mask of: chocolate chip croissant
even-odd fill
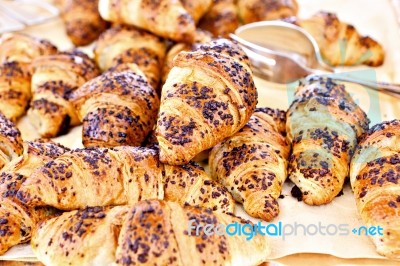
[[[257,92],[253,80],[248,58],[237,45],[225,39],[220,39],[200,46],[198,50],[190,52],[181,52],[176,56],[167,80],[162,89],[161,104],[157,123],[156,134],[160,149],[160,160],[164,163],[177,165],[186,163],[202,151],[210,148],[238,131],[247,123],[255,108],[257,101]]]
[[[14,61],[12,62],[7,62],[1,65],[0,66],[0,111],[8,118],[15,121],[24,114],[31,98],[31,76],[26,66],[26,65]]]
[[[146,0],[99,0],[99,10],[102,17],[106,20],[114,23],[132,25],[149,31],[159,36],[176,41],[180,41],[189,42],[193,41],[193,35],[195,31],[195,22],[189,13],[185,9],[180,1],[176,0],[144,1]]]
[[[246,24],[259,21],[272,20],[276,20],[298,15],[298,5],[296,0],[238,0],[237,3],[239,16],[242,22],[242,23]]]
[[[379,66],[383,64],[385,55],[383,47],[376,41],[368,36],[361,36],[355,28],[354,26],[340,21],[335,14],[327,12],[319,12],[310,18],[302,20],[297,20],[296,23],[310,33],[315,39],[321,51],[323,59],[329,64],[334,66],[341,65],[345,65],[349,66],[354,65],[363,64],[371,66]]]
[[[363,110],[357,105],[346,91],[344,86],[336,83],[329,79],[320,79],[310,80],[296,89],[295,99],[287,112],[287,139],[292,145],[292,153],[289,160],[289,177],[297,186],[301,190],[303,201],[310,205],[319,205],[331,202],[340,191],[349,172],[349,164],[359,137],[368,129],[369,120]]]
[[[126,146],[112,149],[98,148],[77,149],[65,154],[37,169],[18,191],[18,199],[30,206],[51,206],[64,210],[72,210],[82,208],[86,206],[103,206],[132,204],[144,199],[159,199],[172,200],[182,204],[198,205],[216,210],[232,212],[234,205],[232,198],[227,189],[209,178],[202,168],[193,164],[189,164],[182,166],[175,166],[165,165],[159,162],[157,152],[150,149]]]
[[[49,216],[53,211],[46,207],[42,208],[38,208],[24,204],[16,198],[16,194],[22,183],[29,178],[34,170],[52,159],[56,158],[65,152],[67,148],[51,142],[36,141],[24,142],[24,153],[7,164],[0,173],[0,254],[2,254],[15,245],[28,242],[38,223]]]
[[[368,133],[362,136],[351,161],[350,176],[351,185],[353,189],[358,211],[364,224],[368,227],[374,226],[382,228],[371,238],[375,245],[378,253],[392,259],[400,259],[400,218],[399,214],[400,202],[400,120],[394,120],[378,124],[371,128]]]
[[[277,200],[281,192],[283,184],[287,176],[286,169],[290,150],[285,138],[285,127],[286,115],[284,111],[267,108],[257,108],[247,124],[238,132],[214,147],[210,153],[209,162],[212,177],[227,187],[237,202],[243,203],[245,211],[250,215],[254,217],[269,221],[279,214],[279,206]]]
[[[74,45],[78,46],[82,46],[87,45],[91,43],[97,39],[102,32],[106,30],[107,26],[107,22],[101,18],[98,9],[98,4],[99,0],[64,0],[61,9],[61,16],[65,24],[66,32],[68,36]]]
[[[109,71],[88,82],[72,93],[70,99],[78,113],[79,118],[83,123],[82,136],[84,147],[91,147],[96,146],[103,147],[112,147],[124,145],[140,146],[148,134],[153,128],[156,121],[159,104],[159,99],[156,90],[150,86],[143,74],[137,69],[133,70],[127,65],[125,71]]]
[[[168,51],[165,58],[164,63],[162,70],[162,84],[164,84],[167,78],[169,73],[173,66],[173,61],[176,55],[183,51],[191,51],[196,49],[200,44],[204,44],[212,41],[212,34],[209,32],[204,30],[198,29],[196,31],[195,38],[194,42],[192,44],[180,42],[173,45]]]
[[[2,35],[1,39],[0,50],[0,63],[11,62],[17,62],[26,64],[30,64],[34,59],[40,56],[55,54],[57,52],[57,48],[50,42],[46,40],[33,37],[25,34],[17,33],[9,33]]]
[[[14,34],[4,34],[0,41],[0,111],[8,118],[14,121],[24,114],[29,104],[31,97],[31,74],[30,63],[36,58],[43,55],[53,54],[57,52],[57,48],[48,41],[34,38],[27,35],[12,33]]]
[[[48,265],[56,264],[75,265],[91,265],[100,263],[106,265],[194,265],[258,265],[266,260],[270,252],[270,246],[267,238],[259,234],[254,236],[250,239],[244,234],[228,235],[225,231],[221,234],[214,233],[206,234],[202,229],[196,233],[195,226],[209,226],[222,228],[231,224],[253,226],[250,222],[229,214],[221,213],[190,206],[182,207],[176,203],[158,200],[145,200],[130,206],[121,206],[110,208],[93,207],[77,211],[67,212],[42,224],[33,238],[32,243],[33,251],[41,261]]]
[[[23,153],[23,148],[21,134],[19,130],[13,122],[8,119],[0,112],[0,169],[2,169],[7,163],[16,158]]]
[[[40,224],[40,226],[34,234],[31,243],[32,249],[39,260],[46,265],[112,265],[115,260],[115,253],[122,224],[126,217],[129,210],[129,206],[118,206],[114,207],[89,207],[79,210],[64,213],[60,216],[49,220]]]
[[[71,93],[87,81],[97,76],[99,72],[94,62],[85,54],[77,50],[73,50],[66,52],[61,52],[55,55],[43,56],[36,59],[33,63],[32,88],[33,96],[30,109],[28,111],[28,116],[30,121],[42,137],[54,137],[67,131],[70,126],[74,126],[80,123],[77,113],[69,99]]]
[[[96,43],[94,51],[95,59],[97,63],[102,70],[107,70],[122,64],[136,64],[145,75],[148,81],[153,88],[157,90],[161,74],[161,68],[166,52],[166,43],[158,37],[148,32],[133,27],[121,26],[115,26],[102,33]]]

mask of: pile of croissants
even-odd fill
[[[168,265],[257,265],[267,260],[271,250],[266,236],[256,235],[248,242],[245,235],[190,235],[187,231],[189,221],[206,224],[251,223],[233,215],[236,202],[241,204],[248,215],[270,222],[279,215],[278,199],[287,176],[295,185],[307,205],[320,205],[330,203],[342,190],[345,180],[349,175],[359,213],[366,225],[379,225],[385,229],[383,235],[373,239],[379,253],[390,258],[400,258],[400,221],[397,210],[400,206],[400,120],[385,122],[369,129],[369,119],[341,85],[330,79],[316,78],[299,83],[293,103],[287,111],[257,106],[257,91],[248,57],[236,43],[224,38],[240,24],[259,20],[285,18],[297,14],[297,1],[202,1],[64,0],[62,6],[62,15],[69,38],[77,46],[88,44],[95,40],[93,59],[78,49],[60,51],[48,41],[21,34],[6,34],[1,37],[0,49],[0,254],[21,243],[30,243],[39,260],[48,265]],[[326,50],[325,57],[332,65],[363,63],[374,66],[382,64],[384,55],[380,45],[368,37],[361,37],[352,26],[340,22],[333,14],[320,13],[308,20],[295,20],[297,24],[309,30]],[[82,123],[82,149],[71,149],[49,140]],[[24,141],[15,123],[24,113],[43,139]],[[350,54],[345,59],[340,56],[338,43],[347,37]],[[209,172],[194,161],[208,159]]]

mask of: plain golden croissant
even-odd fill
[[[47,217],[52,211],[48,208],[39,208],[31,207],[20,202],[15,196],[22,183],[29,178],[33,171],[48,161],[57,157],[64,153],[68,149],[55,143],[39,141],[24,142],[24,153],[7,164],[2,170],[0,174],[0,254],[2,254],[15,245],[28,242],[34,229],[39,222]]]
[[[203,16],[208,11],[212,4],[213,0],[205,0],[201,1],[195,0],[180,0],[183,6],[191,16],[197,25],[199,21]]]
[[[212,33],[216,37],[229,37],[229,34],[235,31],[239,26],[238,14],[236,5],[234,0],[213,0],[212,6],[210,8],[208,12],[204,15],[199,24],[199,27]]]
[[[279,206],[277,200],[281,193],[283,184],[287,176],[286,170],[290,149],[285,140],[285,112],[278,110],[267,108],[257,108],[247,124],[238,132],[213,148],[210,154],[209,161],[211,176],[226,187],[230,191],[237,202],[243,203],[245,211],[250,215],[254,217],[269,221],[279,214]]]
[[[248,121],[254,110],[257,103],[257,92],[253,80],[248,58],[237,45],[225,39],[220,39],[200,46],[198,50],[191,52],[181,52],[174,59],[174,66],[169,73],[168,78],[162,89],[161,104],[157,123],[156,134],[160,149],[160,160],[164,163],[176,165],[186,163],[202,151],[212,147],[227,137],[231,136],[243,127]]]
[[[158,37],[145,31],[131,27],[121,26],[116,26],[109,29],[102,34],[97,41],[95,46],[94,53],[96,62],[102,70],[107,70],[120,64],[135,63],[142,71],[146,76],[148,81],[152,86],[153,88],[157,89],[161,74],[161,68],[166,52],[166,44]]]
[[[25,113],[31,98],[31,83],[30,64],[33,59],[41,55],[51,54],[56,52],[57,50],[50,42],[43,40],[36,39],[27,35],[17,34],[4,34],[0,41],[0,111],[8,118],[14,121]]]
[[[99,72],[94,62],[85,54],[77,50],[73,50],[68,52],[61,52],[55,55],[43,56],[36,59],[33,63],[32,88],[33,97],[28,114],[30,121],[38,131],[42,137],[53,137],[63,133],[68,130],[69,126],[74,126],[80,123],[75,109],[69,99],[71,93],[87,81],[97,76]]]
[[[63,5],[61,9],[61,16],[65,25],[66,29],[66,33],[74,45],[78,46],[82,46],[87,45],[91,43],[96,40],[103,31],[107,29],[108,23],[102,19],[99,13],[98,8],[98,4],[99,0],[64,0]]]
[[[296,23],[310,33],[316,40],[320,48],[323,59],[329,64],[334,66],[341,65],[352,65],[363,64],[371,66],[379,66],[383,64],[385,54],[383,48],[378,42],[367,36],[361,36],[353,26],[340,21],[335,14],[326,12],[319,12],[310,18],[303,20],[298,20]]]
[[[400,207],[400,120],[394,120],[375,125],[368,133],[362,136],[351,161],[350,176],[351,185],[353,189],[358,211],[365,225],[369,228],[372,226],[383,228],[377,234],[371,237],[376,247],[378,253],[392,259],[400,259],[400,218],[398,210]]]
[[[246,24],[259,21],[272,20],[276,20],[298,15],[298,5],[296,0],[238,0],[237,3],[239,17],[242,23]]]
[[[250,222],[229,214],[214,212],[200,208],[188,206],[183,207],[176,203],[158,200],[144,200],[130,207],[126,206],[119,206],[111,208],[93,207],[82,210],[67,212],[58,217],[49,220],[43,223],[32,238],[32,248],[38,259],[47,265],[110,265],[114,263],[118,265],[189,265],[193,266],[202,265],[258,265],[267,259],[270,252],[270,246],[267,238],[258,234],[248,240],[246,234],[229,236],[224,232],[223,236],[215,233],[207,236],[202,229],[196,236],[196,229],[192,229],[189,236],[188,229],[190,225],[226,226],[229,224],[246,225],[250,226]]]
[[[136,72],[128,67],[123,71],[108,71],[96,78],[91,80],[82,86],[71,95],[70,99],[74,105],[78,113],[79,118],[83,123],[82,136],[84,147],[91,147],[96,146],[105,147],[111,147],[127,145],[138,146],[143,142],[148,134],[153,128],[156,121],[159,104],[159,98],[155,89],[151,87],[142,73],[136,69]]]
[[[132,25],[149,31],[159,36],[167,38],[176,41],[180,41],[189,42],[193,41],[194,33],[196,28],[194,20],[179,0],[162,0],[156,1],[134,0],[99,0],[99,10],[101,15],[105,20],[120,24]]]
[[[1,170],[4,166],[6,164],[17,157],[23,153],[23,142],[21,137],[21,133],[14,123],[8,119],[0,112],[0,168]]]
[[[31,178],[24,183],[18,192],[18,196],[20,200],[31,206],[51,206],[64,210],[70,210],[92,206],[102,206],[132,204],[144,199],[156,199],[175,200],[182,204],[186,203],[229,212],[233,212],[234,202],[229,193],[225,188],[209,178],[203,169],[195,165],[174,166],[164,165],[159,162],[157,151],[150,149],[126,146],[112,149],[96,148],[77,149],[63,155],[41,167],[31,175]]]
[[[10,33],[6,34],[3,34],[0,41],[0,63],[2,64],[6,62],[17,62],[22,63],[29,64],[36,58],[40,56],[47,55],[55,54],[57,52],[57,48],[53,44],[46,40],[32,37],[31,36],[19,33]]]
[[[331,202],[341,190],[344,182],[349,173],[349,164],[359,137],[368,129],[369,121],[362,109],[357,105],[346,91],[344,85],[335,84],[331,79],[314,79],[299,86],[296,91],[295,99],[287,112],[287,134],[288,142],[292,144],[292,153],[289,160],[289,177],[297,186],[301,190],[303,201],[310,205],[319,205]]]
[[[198,29],[196,31],[195,38],[194,42],[192,44],[186,43],[182,43],[184,42],[174,44],[168,51],[164,61],[164,64],[162,70],[162,84],[164,84],[167,79],[169,73],[173,66],[173,60],[177,54],[178,54],[183,51],[188,51],[195,50],[198,45],[206,43],[212,41],[212,34],[209,32],[204,30]]]
[[[8,118],[14,121],[22,115],[24,114],[31,98],[31,77],[29,72],[27,68],[24,64],[15,61],[11,62],[7,62],[1,65],[0,66],[0,111]]]

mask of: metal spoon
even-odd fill
[[[281,21],[263,21],[248,24],[240,27],[230,37],[235,40],[240,44],[251,60],[254,72],[268,81],[279,83],[288,83],[305,77],[314,79],[315,75],[329,77],[338,80],[360,84],[400,98],[400,85],[373,81],[361,79],[350,74],[346,73],[335,73],[335,69],[327,65],[323,60],[318,46],[314,38],[307,32],[303,29],[295,25]]]

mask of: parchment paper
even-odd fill
[[[372,36],[385,46],[386,60],[384,66],[371,70],[363,71],[356,73],[385,81],[400,82],[400,42],[399,31],[394,12],[388,0],[383,1],[371,0],[298,0],[300,7],[300,17],[307,17],[321,9],[336,12],[343,21],[351,22],[361,32]],[[329,236],[317,235],[305,237],[300,231],[298,236],[289,236],[284,240],[278,236],[269,236],[273,251],[270,258],[274,259],[297,253],[313,253],[328,254],[343,258],[384,258],[375,253],[375,248],[367,236],[359,236],[352,233],[346,236]],[[272,222],[286,224],[301,223],[307,225],[320,223],[324,225],[335,224],[348,224],[349,229],[357,228],[362,225],[357,213],[352,192],[347,183],[344,188],[344,194],[326,206],[308,206],[289,195],[292,184],[288,181],[284,186],[283,192],[284,198],[279,200],[281,214]],[[400,107],[399,100],[385,95],[378,94],[358,85],[348,85],[347,88],[360,105],[368,114],[373,124],[386,120],[400,118]],[[259,106],[266,106],[277,108],[286,109],[291,101],[292,94],[294,87],[274,84],[256,78],[256,83],[259,93]],[[58,20],[43,25],[28,29],[26,33],[50,39],[62,49],[70,48],[71,44],[65,36],[62,23]],[[36,259],[29,245],[21,245],[11,249],[4,255],[0,256],[0,260],[24,260],[35,261]],[[67,135],[56,138],[55,141],[72,148],[82,147],[81,140],[81,126],[71,130]],[[24,139],[29,140],[39,137],[25,116],[18,124]],[[236,214],[253,221],[259,222],[245,214],[241,206],[237,205]],[[356,71],[366,69],[366,67],[358,67],[354,68],[344,68],[343,71]],[[90,48],[83,49],[90,53]]]

